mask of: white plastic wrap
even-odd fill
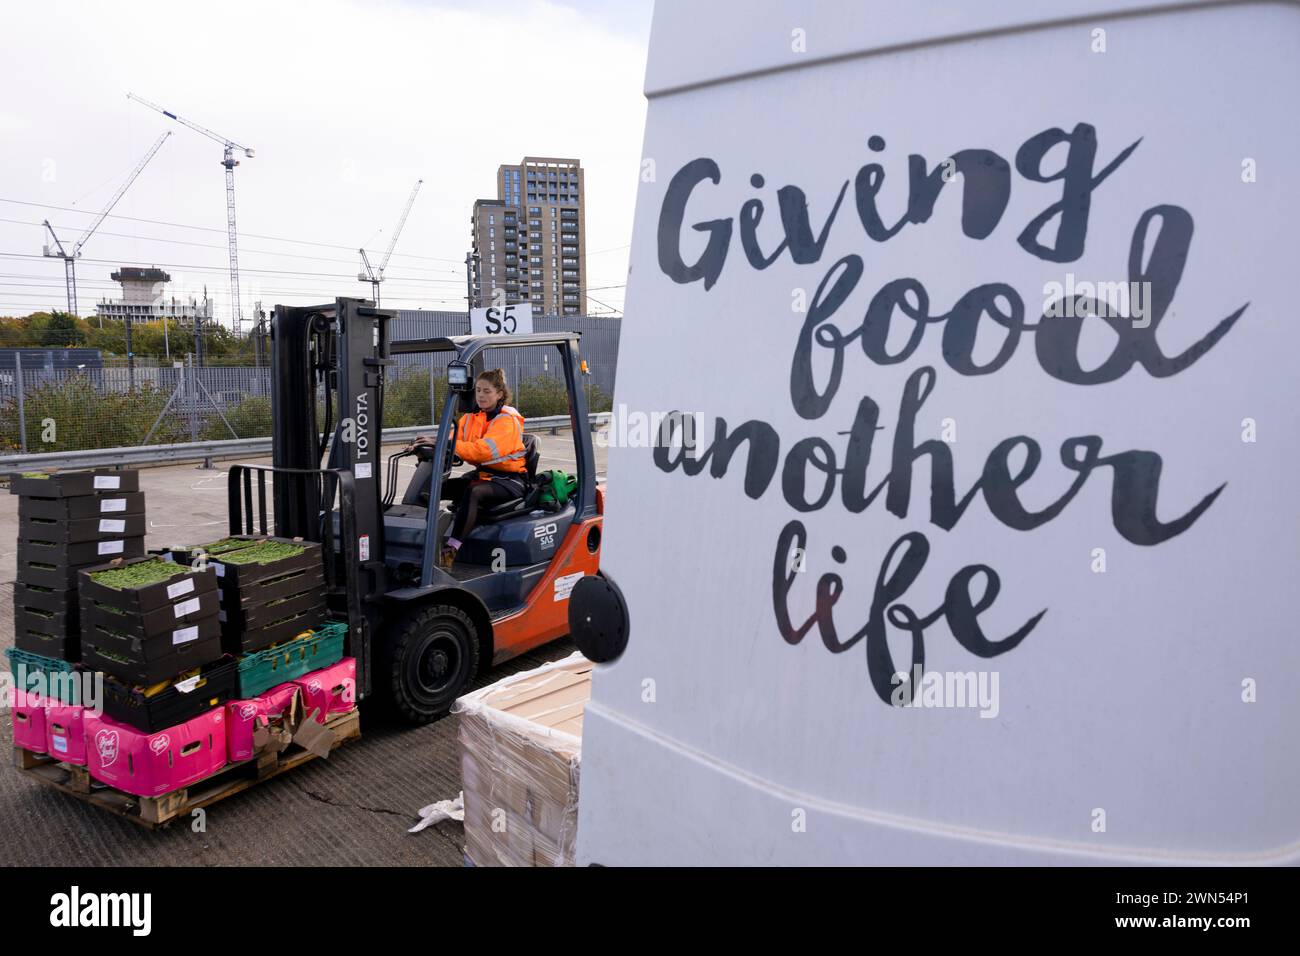
[[[582,714],[590,694],[591,662],[576,653],[567,658],[507,678],[459,699],[452,709],[459,717],[467,860],[475,866],[573,866],[576,837]]]

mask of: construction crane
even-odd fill
[[[417,181],[410,194],[393,233],[384,256],[377,269],[373,269],[364,248],[359,249],[363,271],[357,274],[358,281],[371,283],[373,300],[376,307],[380,306],[380,284],[383,280],[386,267],[393,253],[394,249],[422,183],[422,179]]]
[[[239,284],[234,183],[234,169],[240,162],[233,158],[235,150],[242,151],[246,158],[254,158],[255,150],[241,145],[138,96],[128,92],[128,98],[140,103],[223,145],[224,153],[222,164],[226,171],[227,216],[230,278],[232,305],[232,329],[239,336],[242,319]]]
[[[57,258],[64,260],[68,311],[72,316],[77,316],[77,304],[75,262],[80,256],[83,247],[171,134],[169,130],[159,137],[98,215],[72,247],[70,253],[61,243],[48,219],[42,222],[54,243],[53,250],[48,244],[43,247],[43,256]]]

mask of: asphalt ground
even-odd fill
[[[382,723],[362,705],[362,738],[344,744],[326,759],[312,761],[208,807],[204,832],[195,832],[187,818],[153,832],[25,777],[5,758],[0,763],[0,866],[280,866],[463,865],[463,827],[448,820],[411,835],[407,830],[419,822],[418,809],[439,800],[456,797],[461,789],[455,715],[418,729]],[[140,470],[149,523],[148,548],[202,543],[223,536],[227,529],[224,462],[212,471],[186,465]],[[12,646],[17,498],[0,491],[0,649]],[[567,638],[538,649],[492,671],[476,687],[574,652]],[[541,468],[575,470],[571,435],[542,435]],[[12,723],[6,702],[0,700],[0,747],[7,755],[12,749]],[[598,475],[604,478],[605,450],[596,446]]]

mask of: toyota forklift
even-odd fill
[[[445,714],[479,672],[570,633],[568,599],[578,581],[598,575],[604,492],[598,488],[577,332],[464,336],[393,342],[388,338],[392,314],[363,299],[340,298],[330,305],[276,308],[271,326],[273,449],[271,466],[236,464],[228,474],[230,533],[299,537],[321,544],[331,616],[348,623],[345,652],[356,660],[357,698],[373,700],[401,721],[423,725]],[[448,569],[435,560],[453,514],[440,497],[443,483],[462,462],[454,454],[458,417],[472,410],[476,375],[493,366],[493,350],[502,348],[543,350],[558,362],[567,390],[577,476],[576,492],[557,513],[531,507],[529,495],[483,511]],[[445,363],[446,389],[434,443],[409,446],[381,463],[386,379],[398,356],[432,354],[431,368]],[[530,488],[539,463],[536,436],[524,435]],[[405,490],[398,487],[403,461],[417,466]],[[274,521],[267,520],[268,474]]]

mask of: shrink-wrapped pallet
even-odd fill
[[[452,710],[459,715],[467,861],[476,866],[569,866],[574,864],[582,718],[590,693],[592,663],[576,653],[569,657],[505,679],[459,699]]]

